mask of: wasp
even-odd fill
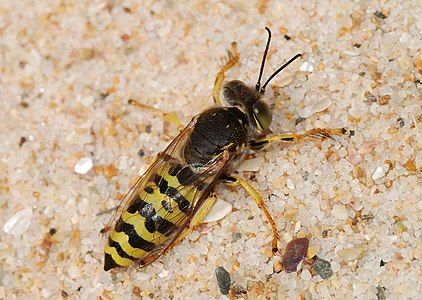
[[[296,55],[280,67],[262,85],[261,82],[271,38],[271,31],[266,27],[268,37],[260,68],[258,80],[254,87],[236,79],[223,84],[226,72],[238,63],[239,55],[235,42],[215,80],[213,92],[214,106],[195,116],[180,132],[164,151],[159,153],[150,167],[135,183],[126,195],[114,213],[108,225],[109,235],[105,249],[104,270],[129,266],[135,261],[142,267],[151,263],[165,253],[201,222],[216,200],[214,193],[215,186],[221,182],[231,186],[239,186],[245,189],[263,212],[271,227],[273,236],[272,249],[274,253],[278,251],[279,235],[277,225],[267,209],[261,196],[252,186],[234,172],[248,151],[260,150],[272,142],[296,142],[309,138],[332,138],[346,133],[346,129],[314,129],[301,134],[292,133],[280,134],[272,134],[269,128],[272,122],[272,110],[263,99],[267,86],[275,76],[302,54]],[[144,105],[129,99],[129,103],[143,107]],[[227,105],[222,105],[220,90]],[[170,115],[164,116],[171,120]]]

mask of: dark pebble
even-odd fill
[[[231,278],[229,272],[227,271],[222,267],[217,267],[215,270],[216,277],[218,286],[219,286],[220,291],[223,295],[227,295],[229,293],[231,285]]]
[[[297,271],[297,267],[306,255],[308,248],[309,244],[309,240],[306,238],[298,238],[291,241],[287,244],[286,249],[283,255],[282,260],[282,264],[285,269],[286,273],[289,273]]]
[[[312,266],[313,270],[318,274],[324,279],[326,279],[332,276],[333,275],[333,271],[332,271],[330,262],[316,256],[314,260],[314,264]]]

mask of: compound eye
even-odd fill
[[[253,113],[253,117],[258,129],[262,131],[264,131],[268,129],[271,124],[272,120],[272,111],[268,105],[264,102],[262,101],[258,101],[253,105],[252,109]]]

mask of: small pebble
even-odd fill
[[[344,205],[339,204],[335,204],[333,207],[332,211],[332,215],[338,219],[342,220],[346,220],[348,217],[348,212]]]
[[[207,223],[219,221],[232,211],[232,207],[234,206],[230,203],[226,201],[219,199],[217,199],[217,200],[209,212],[202,221],[202,223]]]
[[[247,290],[240,285],[239,284],[235,284],[231,289],[236,297],[238,298],[242,297],[247,294]]]
[[[312,264],[312,269],[319,275],[324,279],[326,279],[332,276],[333,275],[333,271],[332,271],[330,262],[318,257],[316,257],[313,266]]]
[[[258,172],[263,164],[265,163],[265,158],[260,156],[261,157],[258,157],[251,159],[244,160],[239,166],[237,170],[239,173],[245,171]]]
[[[81,273],[80,269],[76,266],[70,266],[68,269],[68,273],[70,277],[74,279],[79,277],[81,274]]]
[[[275,273],[279,273],[283,270],[283,266],[281,262],[276,262],[273,267],[274,274]]]
[[[353,51],[347,50],[342,53],[349,55],[350,56],[356,56],[360,55],[360,52],[358,51]]]
[[[28,140],[24,137],[21,137],[19,142],[19,146],[22,147],[22,145]]]
[[[166,269],[163,269],[158,275],[158,277],[162,278],[166,278],[170,273],[170,271]]]
[[[43,298],[49,298],[51,295],[52,294],[50,290],[46,288],[44,288],[41,290]]]
[[[297,271],[297,267],[302,260],[305,256],[307,252],[309,244],[309,240],[306,238],[298,238],[291,241],[287,244],[286,249],[283,255],[282,260],[282,264],[286,271],[286,273],[289,273]]]
[[[364,251],[364,249],[362,246],[358,246],[356,247],[343,249],[338,251],[338,256],[344,260],[349,261],[355,260],[356,259],[360,257]]]
[[[215,271],[216,276],[217,280],[217,283],[219,287],[220,291],[223,295],[227,295],[229,293],[231,285],[231,278],[229,273],[222,267],[217,267]]]
[[[301,277],[304,281],[308,281],[311,280],[312,276],[310,272],[306,269],[305,268],[302,272]]]
[[[387,299],[387,297],[385,293],[386,289],[385,287],[377,286],[377,290],[376,297],[377,295],[377,300],[383,300]]]
[[[139,272],[140,273],[136,273],[136,276],[137,280],[141,281],[145,281],[150,279],[152,276],[152,274],[145,273]]]
[[[299,71],[308,72],[310,73],[314,71],[314,68],[312,64],[308,62],[305,61],[301,66]]]
[[[385,176],[386,172],[386,170],[385,169],[381,167],[377,167],[374,173],[373,172],[372,178],[374,181],[379,179]]]
[[[78,174],[86,174],[91,170],[93,166],[93,162],[91,158],[87,157],[83,157],[76,163],[74,167],[74,171]]]
[[[3,227],[4,232],[11,234],[17,237],[25,233],[28,228],[29,228],[31,221],[33,211],[31,207],[28,207],[16,213],[7,221],[6,222]]]
[[[376,11],[374,14],[376,17],[382,19],[386,19],[387,17],[386,15],[379,11]]]

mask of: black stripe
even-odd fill
[[[140,249],[145,251],[148,252],[152,250],[156,247],[156,245],[146,240],[145,240],[137,234],[135,230],[133,225],[123,222],[122,222],[116,227],[115,231],[118,232],[124,232],[129,238],[129,244],[134,248]]]
[[[169,235],[177,229],[177,225],[176,225],[171,222],[170,222],[156,214],[155,215],[149,218],[145,221],[145,228],[151,233],[155,233],[153,232],[157,231],[162,234],[167,236]]]
[[[184,197],[184,196],[180,194],[178,190],[172,187],[168,187],[166,194],[167,195],[173,199],[178,203],[179,208],[182,212],[187,213],[189,209],[190,204]]]
[[[162,200],[161,204],[167,212],[172,213],[173,213],[173,209],[171,203],[167,200]]]
[[[132,260],[136,260],[137,259],[133,257],[127,253],[123,250],[118,242],[111,240],[109,240],[109,246],[115,248],[117,252],[120,257],[125,258]]]
[[[169,174],[172,176],[176,176],[178,180],[181,185],[188,185],[192,183],[194,178],[195,174],[189,166],[183,166],[180,164],[176,162],[175,166],[174,166],[170,169]]]
[[[140,208],[140,202],[142,201],[139,195],[137,194],[131,202],[132,202],[130,206],[127,209],[128,212],[132,214],[133,214],[139,210]]]
[[[148,193],[149,194],[153,194],[154,193],[154,189],[150,186],[146,186],[144,189],[144,191]]]
[[[156,184],[160,191],[160,193],[165,194],[168,187],[168,182],[161,176],[157,174],[156,174],[154,178],[154,183]]]
[[[195,174],[191,169],[189,166],[184,166],[176,175],[176,176],[180,184],[184,185],[188,185],[192,183],[194,178],[195,178]]]
[[[155,175],[154,181],[159,188],[161,193],[165,194],[177,202],[180,210],[185,213],[187,213],[189,209],[190,203],[186,200],[184,196],[180,194],[178,190],[174,187],[168,186],[168,182],[164,178],[157,174],[158,175]]]
[[[119,267],[120,267],[114,260],[110,254],[106,253],[105,252],[104,263],[104,270],[107,271],[114,268]]]

